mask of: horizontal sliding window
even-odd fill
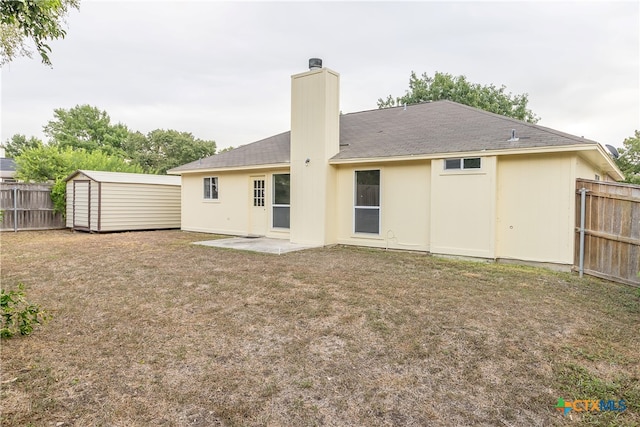
[[[444,166],[445,170],[450,170],[481,169],[481,157],[475,157],[473,158],[459,158],[445,159],[445,163]]]

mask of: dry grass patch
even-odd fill
[[[2,341],[2,425],[208,426],[349,425],[377,426],[470,425],[573,425],[577,421],[598,425],[637,425],[640,421],[640,338],[640,299],[636,290],[603,281],[525,267],[481,264],[439,259],[422,254],[339,247],[294,252],[279,256],[191,245],[210,236],[174,231],[95,235],[58,231],[50,232],[2,234],[2,285],[10,288],[25,282],[28,297],[53,315],[48,324],[37,328],[31,337]],[[621,414],[607,413],[563,418],[553,407],[558,399],[626,399],[629,409]]]

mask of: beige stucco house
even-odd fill
[[[168,172],[182,176],[182,230],[243,236],[257,235],[290,240],[295,243],[314,245],[342,244],[423,251],[439,254],[499,260],[511,259],[568,266],[573,262],[575,226],[575,178],[618,180],[623,176],[601,145],[596,142],[540,126],[527,123],[448,101],[440,101],[402,107],[341,114],[339,107],[339,74],[327,68],[312,67],[309,71],[292,76],[291,131],[280,134],[175,168]]]

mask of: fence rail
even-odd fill
[[[2,213],[0,224],[0,231],[14,231],[37,230],[56,229],[65,228],[65,223],[62,215],[54,212],[53,203],[51,199],[51,184],[0,183],[0,209]]]
[[[584,273],[611,280],[636,286],[640,286],[640,279],[638,275],[640,271],[640,186],[579,179],[576,183],[577,194],[576,201],[576,241],[575,266],[579,266],[579,244],[581,204],[580,197],[580,189],[586,189],[584,244]]]

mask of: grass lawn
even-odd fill
[[[144,232],[95,235],[65,231],[1,233],[1,285],[9,290],[24,282],[29,300],[46,308],[52,318],[30,336],[1,340],[1,425],[8,426],[455,426],[640,425],[640,294],[637,289],[592,278],[525,267],[455,261],[419,254],[337,246],[278,255],[244,252],[191,245],[212,236],[176,231]],[[565,417],[554,408],[559,399],[626,400],[626,412],[571,413]]]

